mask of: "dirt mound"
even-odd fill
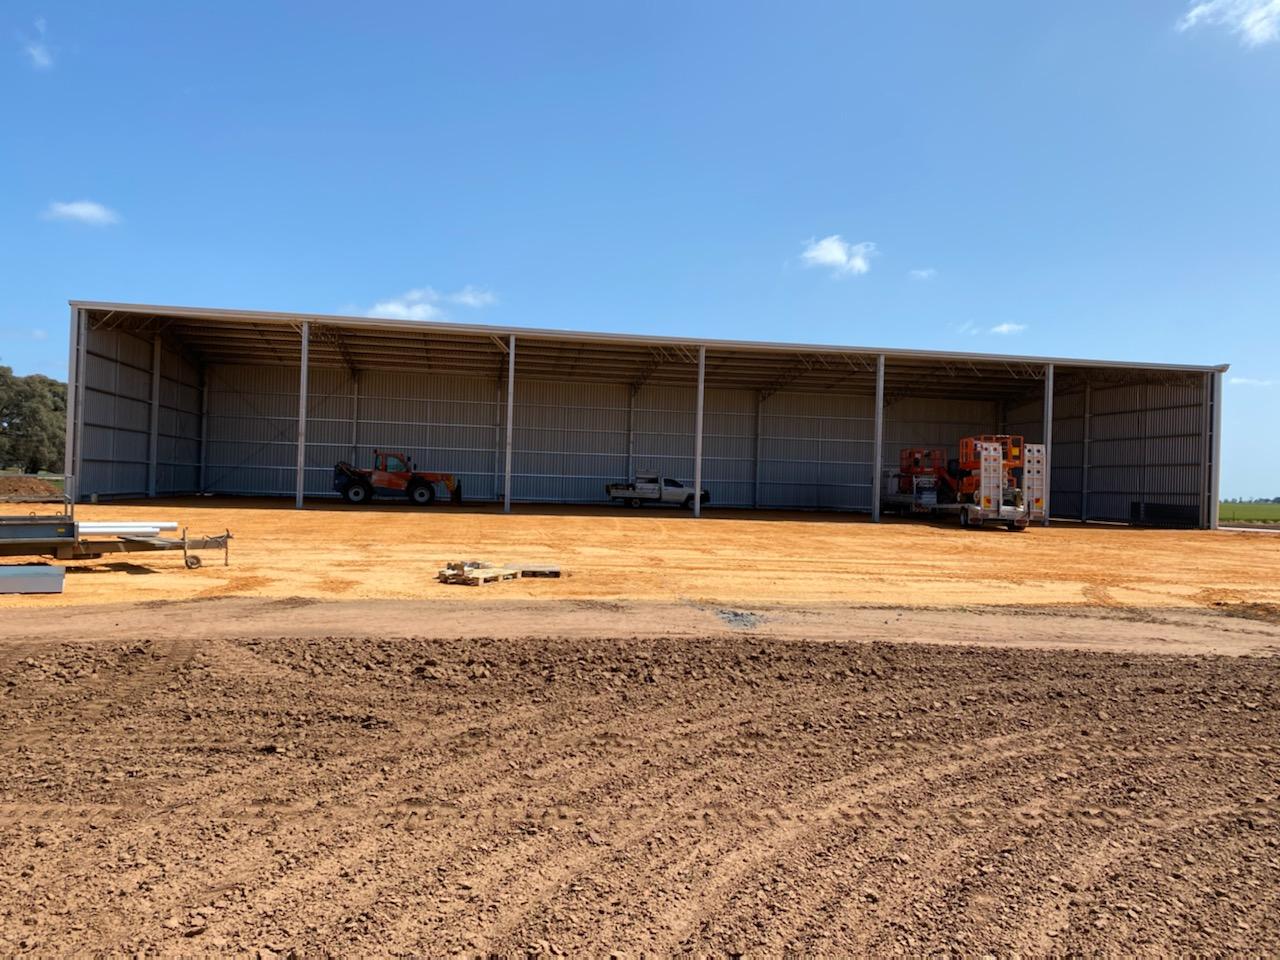
[[[366,954],[626,955],[1167,954],[1280,952],[1280,793],[1280,659],[1116,655],[915,645],[775,642],[743,634],[732,639],[527,641],[354,638],[0,644],[0,841],[13,882],[0,888],[0,951]]]
[[[57,486],[37,477],[21,476],[0,476],[0,499],[8,497],[23,498],[45,497],[56,498],[62,496],[62,491]]]

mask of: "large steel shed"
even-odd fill
[[[66,460],[80,499],[213,493],[304,496],[331,496],[332,464],[341,459],[366,464],[374,448],[404,450],[425,468],[458,474],[469,501],[588,503],[603,501],[605,484],[647,469],[707,487],[713,506],[862,511],[878,520],[881,482],[903,446],[955,447],[960,436],[1010,431],[1050,446],[1050,513],[1056,518],[1216,527],[1217,519],[1222,382],[1225,367],[629,335],[290,313],[75,301],[71,302]]]

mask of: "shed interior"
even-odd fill
[[[699,359],[703,355],[701,480],[714,506],[875,511],[877,428],[882,475],[896,465],[901,447],[944,447],[953,456],[961,436],[1008,431],[1051,444],[1051,514],[1061,518],[1210,526],[1216,518],[1215,424],[1222,368],[1134,364],[780,344],[763,344],[132,305],[73,303],[71,356],[76,403],[70,404],[68,462],[74,463],[80,498],[201,493],[332,496],[332,467],[339,459],[367,465],[374,449],[404,451],[423,468],[457,474],[467,500],[501,500],[507,492],[507,410],[512,410],[510,499],[517,502],[602,503],[605,485],[649,470],[693,484],[697,467]],[[877,424],[878,377],[883,363],[882,420]],[[300,404],[305,334],[305,404]]]

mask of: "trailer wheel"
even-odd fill
[[[189,554],[184,559],[184,563],[187,569],[198,569],[203,565],[200,556]]]
[[[408,491],[408,496],[412,503],[421,506],[428,506],[432,504],[435,498],[435,492],[433,486],[428,483],[418,483],[411,486]]]
[[[970,521],[969,514],[967,509],[962,508],[959,513],[960,525],[963,528],[968,528],[970,525]]]
[[[1010,520],[1008,523],[1008,529],[1012,532],[1025,532],[1026,528],[1026,525],[1020,525],[1014,520]]]
[[[363,482],[353,482],[346,487],[342,493],[343,498],[349,503],[354,504],[361,504],[367,502],[370,498],[371,494],[371,490],[367,484]]]

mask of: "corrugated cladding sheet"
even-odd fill
[[[1066,393],[1055,390],[1053,409],[1053,424],[1051,464],[1050,514],[1057,517],[1078,518],[1080,514],[1082,469],[1084,395],[1082,391]],[[1038,440],[1043,431],[1043,416],[1034,431]]]
[[[157,453],[157,494],[192,493],[198,489],[201,417],[200,371],[189,359],[166,346],[162,346],[161,360],[160,411]]]
[[[627,433],[629,388],[622,384],[561,382],[520,379],[517,372],[513,440],[512,495],[514,500],[548,502],[598,502],[604,500],[604,486],[627,476]]]
[[[1199,510],[1204,478],[1204,435],[1203,386],[1153,383],[1092,387],[1088,431],[1088,518],[1122,521],[1151,519],[1150,505]]]
[[[365,370],[356,382],[346,369],[312,367],[309,378],[306,491],[311,495],[331,495],[332,465],[341,459],[367,466],[375,449],[403,450],[422,468],[457,474],[469,499],[491,499],[502,494],[506,393],[498,370],[490,377]],[[1055,516],[1079,516],[1085,500],[1089,518],[1125,521],[1148,518],[1147,507],[1199,510],[1206,483],[1204,384],[1153,380],[1147,383],[1094,383],[1086,425],[1082,387],[1078,382],[1055,393],[1051,505]],[[708,389],[705,396],[703,481],[716,505],[870,510],[874,398],[790,388],[759,399],[756,390]],[[646,385],[634,393],[623,383],[577,383],[521,378],[517,373],[512,496],[523,501],[596,502],[603,500],[605,484],[647,471],[693,482],[695,386]],[[218,365],[204,370],[208,393],[205,489],[212,492],[287,495],[295,488],[298,368],[285,366]],[[84,494],[137,495],[146,491],[150,419],[152,341],[117,329],[88,331],[80,488]],[[901,447],[944,447],[954,457],[959,437],[1003,429],[1041,441],[1041,400],[1031,390],[1026,401],[1003,408],[996,401],[891,398],[885,409],[884,467],[893,470]],[[166,347],[162,350],[157,485],[159,494],[192,491],[198,484],[202,374],[190,360]]]
[[[140,495],[146,493],[149,455],[152,342],[117,330],[89,330],[86,344],[83,430],[81,441],[81,475],[78,481],[81,495]]]
[[[709,493],[711,506],[752,507],[755,490],[755,464],[757,395],[755,391],[728,389],[706,389],[704,396],[703,450],[703,486]],[[694,440],[691,432],[689,442],[691,448]],[[692,485],[693,476],[687,478]]]
[[[754,493],[754,470],[756,395],[754,391],[708,388],[704,393],[703,426],[703,486],[709,493],[712,504],[720,506],[751,506]],[[635,396],[634,433],[634,459],[631,473],[657,473],[693,486],[695,465],[696,386],[646,385]],[[629,479],[625,459],[614,481]],[[625,451],[626,441],[624,425],[623,447]]]
[[[635,398],[634,431],[634,473],[658,473],[692,485],[694,477],[694,431],[696,416],[696,386],[646,385],[639,390]],[[708,407],[704,396],[704,422]],[[625,467],[618,480],[625,478]]]
[[[272,367],[217,365],[207,368],[208,400],[205,487],[208,492],[246,494],[288,494],[294,491],[298,397],[298,368],[283,366]]]
[[[761,411],[760,441],[760,507],[771,507],[870,510],[874,439],[874,399],[868,396],[782,391],[766,398]]]
[[[1004,433],[1023,436],[1025,442],[1038,443],[1043,442],[1044,417],[1042,396],[1037,396],[1018,403],[1009,403],[1004,410]],[[1055,408],[1059,396],[1055,392]]]
[[[498,397],[494,379],[364,370],[357,383],[346,370],[314,367],[309,371],[305,490],[308,495],[332,495],[333,465],[342,460],[369,467],[375,449],[399,451],[413,458],[419,469],[453,473],[460,478],[466,498],[489,499],[493,496]],[[221,366],[210,369],[209,441],[207,446],[206,489],[214,493],[292,494],[295,482],[298,387],[298,368],[233,367]]]
[[[346,445],[340,435],[332,438],[333,445],[320,456],[312,456],[308,437],[308,463],[323,471],[315,492],[332,492],[332,465],[341,458],[363,466],[370,466],[375,449],[401,451],[413,458],[418,469],[455,474],[462,485],[464,499],[491,500],[497,461],[498,389],[495,379],[450,375],[365,371],[359,376],[359,412],[355,450],[350,447],[351,380],[345,385]],[[314,482],[309,471],[308,491]]]
[[[997,432],[1000,405],[994,402],[977,400],[951,400],[905,397],[886,404],[884,429],[883,468],[887,474],[898,470],[900,450],[910,448],[945,449],[948,459],[958,456],[959,440],[963,437]]]

